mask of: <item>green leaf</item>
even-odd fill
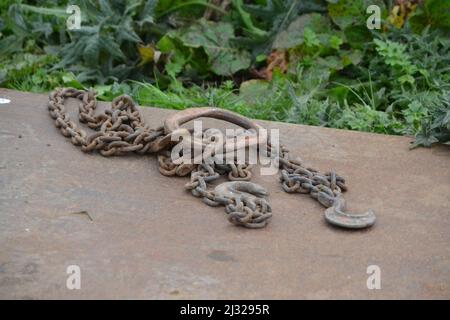
[[[140,37],[136,34],[130,24],[131,23],[127,23],[122,25],[118,27],[116,38],[119,43],[122,43],[122,41],[129,41],[135,43],[141,42],[141,41]]]
[[[96,65],[98,62],[100,49],[99,40],[99,35],[97,34],[89,37],[84,37],[86,38],[86,42],[85,47],[83,51],[83,57],[86,62],[90,65]]]
[[[440,141],[438,139],[432,135],[431,134],[431,133],[427,131],[422,131],[424,132],[420,132],[416,135],[415,140],[413,143],[412,148],[414,148],[420,146],[426,147],[430,147],[434,144]]]
[[[114,14],[114,12],[108,0],[99,0],[100,10],[101,8],[102,13],[106,16],[113,16]]]
[[[420,6],[413,14],[410,18],[408,22],[412,28],[415,32],[420,33],[426,26],[430,25],[432,28],[441,30],[444,34],[448,34],[450,31],[450,0],[427,0],[424,5]]]
[[[414,85],[415,81],[415,78],[412,76],[408,74],[401,76],[398,78],[398,81],[402,84],[408,83],[412,85]]]
[[[260,99],[269,93],[268,88],[270,83],[264,80],[253,79],[243,82],[240,87],[240,92],[239,96],[247,103],[256,103]]]
[[[157,5],[158,5],[158,0],[147,0],[140,15],[140,20],[136,23],[141,27],[146,23],[154,23],[155,10]]]
[[[100,47],[105,51],[109,53],[112,56],[119,59],[125,59],[125,56],[121,50],[120,46],[116,43],[112,37],[100,37],[99,40]]]
[[[317,47],[321,45],[319,38],[318,38],[316,33],[308,27],[306,27],[304,31],[304,41],[307,47]]]
[[[68,72],[64,74],[63,73],[62,80],[65,86],[72,87],[78,89],[84,89],[84,86],[78,81],[73,73],[69,72]]]
[[[165,69],[168,75],[174,78],[181,72],[186,62],[186,61],[185,57],[181,54],[176,54],[172,55],[169,61],[165,66]]]
[[[252,23],[251,15],[243,9],[243,0],[232,0],[233,5],[237,10],[240,15],[243,22],[246,28],[246,31],[254,36],[259,37],[264,37],[268,35],[268,32],[260,29],[254,26],[253,21]]]
[[[362,26],[350,26],[346,28],[345,28],[344,32],[347,42],[354,48],[361,49],[368,43],[373,39],[371,32],[369,31],[365,25],[360,25]]]
[[[233,27],[230,23],[206,21],[202,19],[185,30],[178,32],[171,33],[171,36],[177,38],[182,42],[184,46],[192,48],[203,48],[206,53],[213,72],[219,75],[229,76],[240,70],[249,68],[251,61],[251,56],[247,51],[233,47],[231,41],[234,37],[234,32]]]
[[[11,35],[4,38],[0,39],[0,60],[2,60],[4,56],[6,59],[6,55],[19,51],[22,49],[22,39],[17,39],[16,35]]]
[[[342,61],[338,57],[334,56],[330,56],[322,58],[321,57],[316,60],[318,61],[316,61],[318,65],[323,66],[334,71],[341,70],[345,67]]]
[[[263,54],[260,54],[256,56],[256,59],[255,57],[256,62],[262,62],[267,60],[267,55]]]
[[[48,8],[35,6],[23,4],[18,5],[24,10],[40,14],[47,15],[55,16],[65,18],[69,17],[68,16],[65,9],[61,8]]]
[[[341,38],[335,35],[332,35],[329,40],[329,43],[330,47],[336,50],[339,50],[340,46],[345,42]]]
[[[386,16],[386,7],[383,0],[341,0],[328,4],[328,9],[329,15],[335,24],[343,30],[350,26],[361,25],[366,25],[366,21],[369,16],[366,12],[368,6],[373,5],[378,5],[382,12],[382,16]]]
[[[95,92],[96,90],[97,96],[104,96],[111,91],[111,89],[112,85],[98,85],[94,86],[94,88]]]
[[[435,25],[437,26],[450,28],[450,0],[428,0],[425,4],[429,13],[431,20],[431,25]]]
[[[277,35],[272,46],[275,49],[286,49],[293,48],[302,44],[303,44],[305,36],[305,29],[307,28],[317,34],[327,33],[330,32],[330,25],[329,20],[325,17],[321,15],[316,13],[310,14],[305,14],[299,17],[290,24],[287,29],[277,34]]]
[[[157,43],[157,48],[159,48],[161,52],[166,53],[168,53],[175,49],[176,47],[174,43],[174,42],[169,35],[164,35]]]
[[[343,65],[346,66],[353,64],[353,65],[357,65],[362,61],[363,57],[363,55],[361,51],[357,50],[352,50],[354,51],[344,51],[340,52],[341,57]]]

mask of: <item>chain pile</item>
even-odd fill
[[[169,140],[165,138],[163,128],[151,129],[144,122],[139,112],[131,98],[127,96],[122,96],[116,99],[112,103],[112,109],[98,115],[94,115],[97,106],[97,102],[93,92],[86,91],[69,88],[54,91],[50,95],[48,106],[49,111],[57,126],[65,137],[70,137],[73,144],[81,146],[81,150],[85,152],[97,150],[104,156],[121,155],[132,152],[136,152],[141,154],[157,152],[163,149],[167,145]],[[65,99],[70,97],[79,99],[82,103],[79,106],[79,122],[86,123],[89,128],[99,131],[88,136],[86,132],[78,128],[76,124],[70,119],[66,111],[64,104]]]
[[[260,186],[254,183],[248,182],[252,177],[251,170],[252,166],[247,164],[225,164],[209,163],[206,161],[198,166],[196,170],[191,173],[190,182],[185,185],[186,189],[191,191],[195,197],[201,197],[204,202],[211,206],[217,206],[224,205],[225,209],[228,214],[228,218],[231,223],[249,228],[261,228],[267,225],[272,215],[270,205],[265,198],[268,194],[266,190]],[[214,190],[209,190],[207,184],[220,178],[222,176],[226,176],[232,183],[220,183]]]
[[[266,198],[268,194],[264,188],[257,184],[250,182],[252,165],[235,163],[219,164],[212,155],[200,164],[173,163],[171,157],[171,149],[177,141],[172,141],[173,123],[177,125],[180,118],[185,122],[201,116],[208,116],[226,120],[242,126],[258,127],[247,119],[227,111],[211,108],[203,108],[187,112],[185,116],[176,115],[170,124],[156,128],[150,128],[144,121],[136,105],[129,96],[123,95],[113,100],[111,109],[106,110],[102,113],[96,114],[97,101],[93,92],[68,88],[61,88],[52,92],[49,97],[48,108],[51,116],[63,135],[70,138],[73,144],[81,147],[81,151],[88,152],[96,150],[104,156],[124,155],[129,153],[146,154],[157,154],[160,173],[167,176],[185,176],[190,174],[190,181],[184,187],[196,197],[202,198],[203,202],[211,206],[224,206],[231,223],[249,228],[261,228],[266,226],[272,216],[272,209]],[[303,166],[301,162],[289,158],[289,151],[281,146],[279,156],[269,150],[266,155],[277,160],[281,174],[282,187],[286,192],[308,194],[326,207],[325,217],[329,223],[348,228],[361,228],[370,226],[376,221],[372,211],[359,215],[345,214],[345,203],[341,193],[346,191],[345,180],[333,171],[323,174],[314,169]],[[69,117],[64,104],[66,98],[75,98],[81,101],[79,108],[79,121],[96,131],[90,135],[76,125]],[[209,189],[207,185],[223,177],[230,181],[219,184],[213,189]]]

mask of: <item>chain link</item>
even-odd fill
[[[99,115],[95,115],[97,103],[94,93],[90,91],[79,90],[71,88],[54,90],[50,95],[48,106],[50,114],[55,121],[56,127],[58,127],[64,136],[70,137],[73,144],[77,146],[81,146],[81,150],[85,152],[98,151],[104,156],[122,155],[134,152],[141,154],[150,153],[154,153],[164,149],[168,144],[169,140],[164,135],[164,131],[163,127],[152,129],[145,124],[139,112],[132,99],[128,96],[124,95],[113,100],[111,109],[105,111]],[[65,99],[70,97],[79,99],[81,102],[79,106],[79,121],[86,124],[89,128],[98,131],[88,136],[85,131],[79,128],[69,117],[64,105]]]

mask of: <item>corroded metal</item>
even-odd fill
[[[236,113],[227,110],[211,107],[209,108],[191,108],[180,111],[169,117],[165,120],[164,125],[165,133],[167,134],[172,132],[179,128],[183,124],[195,119],[201,118],[202,117],[213,118],[226,121],[237,125],[245,129],[256,129],[254,130],[262,129],[263,127],[248,119]]]
[[[263,187],[250,182],[252,165],[248,163],[216,163],[214,149],[208,153],[202,153],[202,163],[173,163],[170,152],[178,140],[173,137],[183,132],[185,138],[204,151],[207,145],[202,137],[194,137],[192,131],[181,127],[185,123],[195,119],[205,117],[223,120],[249,130],[258,131],[263,128],[252,121],[233,112],[216,108],[192,108],[177,113],[166,119],[163,126],[152,128],[146,125],[131,97],[124,95],[113,100],[111,109],[95,115],[97,103],[94,92],[65,88],[56,90],[50,94],[48,108],[52,117],[63,135],[70,138],[73,144],[81,147],[81,151],[88,152],[96,150],[104,156],[122,155],[130,153],[146,154],[151,153],[157,154],[160,172],[167,176],[185,176],[190,174],[190,182],[186,184],[185,188],[211,206],[224,205],[229,221],[236,225],[252,228],[261,228],[266,226],[272,216],[270,204],[266,198],[267,192]],[[301,162],[290,158],[289,152],[285,147],[281,147],[281,154],[275,153],[266,136],[262,139],[256,135],[249,135],[235,144],[235,137],[229,138],[224,143],[233,143],[234,151],[266,142],[269,149],[266,154],[275,159],[281,170],[281,178],[282,188],[289,193],[306,193],[328,208],[325,212],[325,220],[336,226],[353,229],[369,227],[375,223],[375,214],[371,211],[357,215],[345,213],[345,202],[341,193],[346,191],[345,180],[333,171],[323,174],[317,170],[303,166]],[[98,132],[89,135],[72,121],[65,110],[64,101],[70,97],[80,99],[79,114],[80,121]],[[214,189],[208,188],[208,184],[222,176],[226,176],[231,182],[222,183]]]
[[[206,158],[212,157],[217,150],[225,151],[225,146],[233,146],[233,151],[264,143],[268,139],[262,139],[256,134],[243,136],[243,139],[239,139],[235,140],[235,137],[225,139],[221,145],[215,143],[214,148],[206,148],[208,143],[201,137],[195,137],[191,132],[184,128],[181,128],[181,125],[193,120],[201,118],[212,118],[222,120],[236,125],[244,129],[249,130],[254,133],[258,133],[263,127],[248,119],[236,113],[227,110],[211,107],[203,107],[199,108],[191,108],[180,111],[169,117],[164,122],[164,133],[168,136],[184,136],[183,139],[187,139],[187,141],[194,149],[203,150],[201,157]],[[193,161],[196,163],[198,159],[194,158]]]
[[[337,195],[333,201],[332,206],[325,210],[325,218],[327,222],[336,226],[353,229],[360,229],[372,226],[375,222],[376,218],[374,212],[370,210],[360,214],[352,214],[344,212],[346,209],[346,204],[345,200],[341,194]]]
[[[221,199],[226,205],[226,209],[230,222],[237,224],[241,224],[249,228],[260,228],[266,226],[272,215],[272,210],[270,204],[266,198],[268,194],[267,190],[258,184],[246,181],[232,181],[219,184],[214,190],[217,199]]]

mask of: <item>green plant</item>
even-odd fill
[[[174,77],[186,66],[194,67],[196,71],[206,70],[205,61],[200,62],[200,60],[206,60],[209,65],[207,69],[218,75],[230,76],[242,69],[247,69],[250,65],[251,59],[250,54],[246,51],[233,46],[232,41],[234,38],[234,30],[231,23],[206,21],[202,19],[197,22],[184,29],[175,30],[168,33],[159,41],[157,45],[160,50],[165,53],[170,54],[169,61],[166,65],[166,69],[170,76]]]
[[[61,20],[62,9],[55,9],[51,10],[45,14],[38,14],[37,11],[42,11],[41,7],[26,5],[16,1],[6,1],[4,10],[0,11],[3,13],[0,18],[0,61],[9,56],[22,52],[37,53],[41,54],[54,45],[60,44],[65,42],[64,32],[59,27],[64,20]],[[43,6],[50,5],[50,1],[37,1],[39,6]],[[63,1],[54,1],[53,6],[60,6]]]
[[[450,92],[446,92],[430,106],[429,116],[424,119],[421,125],[420,131],[416,134],[416,138],[413,143],[413,147],[421,146],[425,146],[427,147],[439,142],[450,145]]]
[[[8,0],[0,3],[0,85],[21,90],[43,92],[58,86],[93,87],[101,100],[111,100],[121,94],[129,94],[141,104],[176,109],[210,105],[226,108],[254,118],[391,134],[416,135],[415,146],[449,142],[448,119],[450,80],[450,41],[448,37],[448,14],[445,10],[449,0],[427,0],[411,14],[402,28],[391,25],[387,17],[392,7],[391,1],[347,0],[236,0],[220,2],[205,0],[135,0],[124,2],[113,0],[75,0],[83,15],[80,30],[67,30],[65,9],[69,1],[26,0]],[[367,30],[365,9],[370,4],[378,4],[382,10],[382,30]]]
[[[103,83],[113,80],[122,80],[128,77],[135,67],[138,61],[136,44],[142,40],[133,29],[134,19],[139,13],[138,8],[143,7],[143,2],[132,2],[128,4],[106,0],[99,1],[98,6],[89,1],[80,0],[80,8],[86,15],[86,26],[81,26],[80,30],[73,30],[69,32],[70,41],[62,47],[60,53],[62,59],[57,66],[77,73],[80,81],[87,81],[94,80],[99,83]]]
[[[404,131],[404,133],[409,134],[415,134],[420,130],[422,121],[428,114],[427,108],[426,108],[419,102],[415,100],[409,104],[407,109],[402,110],[403,116],[408,126]]]
[[[415,79],[413,76],[418,70],[417,66],[411,62],[411,57],[406,53],[407,47],[405,44],[395,42],[388,40],[383,41],[378,39],[374,39],[374,44],[375,42],[377,52],[383,59],[385,64],[390,67],[390,70],[393,77],[401,84],[410,83],[408,84],[414,85]]]

